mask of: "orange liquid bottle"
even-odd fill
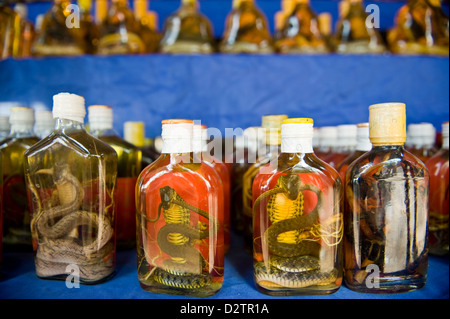
[[[430,254],[443,256],[449,254],[449,121],[442,125],[443,144],[441,149],[425,163],[430,173],[430,201],[429,224],[429,248]]]
[[[254,213],[253,236],[254,277],[257,287],[261,292],[271,295],[302,295],[329,294],[338,290],[342,282],[342,266],[343,258],[341,244],[343,233],[342,185],[339,175],[333,168],[316,157],[312,148],[313,126],[312,119],[288,119],[282,122],[281,131],[281,153],[277,160],[264,167],[255,178],[253,185]]]
[[[149,292],[201,297],[210,296],[218,292],[222,288],[224,268],[224,252],[218,248],[223,245],[223,219],[219,207],[223,207],[223,192],[220,178],[211,166],[194,156],[192,145],[193,120],[163,120],[162,125],[162,136],[164,143],[161,156],[143,170],[138,179],[136,189],[137,221],[137,268],[139,282],[143,289]]]

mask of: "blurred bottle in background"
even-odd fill
[[[268,26],[267,18],[264,14],[257,6],[255,0],[233,0],[233,5],[232,10],[227,16],[225,24],[225,29],[220,46],[220,51],[224,53],[263,53],[265,54],[274,52],[273,43]]]

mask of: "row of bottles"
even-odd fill
[[[158,159],[142,169],[142,152],[140,148],[121,139],[112,127],[113,119],[112,108],[102,105],[89,106],[89,132],[84,128],[85,106],[84,97],[63,93],[54,96],[53,116],[56,122],[53,131],[44,138],[33,137],[33,109],[22,107],[12,108],[10,117],[11,135],[1,143],[4,208],[4,243],[9,246],[34,248],[37,275],[41,278],[64,279],[74,264],[81,272],[80,282],[89,284],[101,282],[114,275],[116,244],[136,245],[138,278],[143,289],[153,292],[208,297],[221,289],[224,272],[224,257],[229,247],[229,239],[234,169],[246,162],[246,168],[241,175],[244,236],[251,236],[247,244],[253,251],[255,284],[260,291],[272,295],[325,294],[336,292],[343,282],[351,289],[364,292],[400,292],[422,287],[426,281],[428,252],[439,255],[448,254],[448,121],[442,126],[443,148],[424,163],[406,149],[406,111],[403,103],[376,104],[370,107],[369,123],[361,123],[356,128],[356,143],[339,170],[315,156],[313,118],[289,118],[285,115],[263,116],[262,131],[253,128],[253,134],[263,135],[264,143],[256,143],[252,150],[263,150],[252,164],[247,160],[227,165],[209,154],[207,128],[185,119],[163,120],[162,125],[162,150]],[[370,281],[369,270],[377,271],[377,285]],[[341,128],[344,137],[355,131],[346,126]]]
[[[282,0],[282,10],[275,15],[275,31],[272,37],[268,25],[267,18],[257,5],[255,0],[233,0],[232,9],[225,20],[225,31],[219,42],[214,37],[212,22],[200,10],[200,6],[198,0],[181,0],[180,8],[166,19],[163,32],[158,33],[155,13],[148,10],[148,1],[138,0],[133,1],[134,13],[130,8],[128,0],[113,0],[108,11],[106,0],[96,1],[96,19],[91,17],[91,0],[79,0],[80,16],[79,26],[68,28],[71,0],[54,0],[52,8],[41,18],[35,36],[31,25],[25,31],[25,25],[29,25],[22,10],[16,9],[17,13],[5,6],[1,7],[0,14],[12,18],[2,19],[0,43],[3,47],[3,58],[7,57],[63,55],[99,54],[103,55],[118,54],[137,54],[158,52],[172,54],[207,54],[215,52],[230,53],[254,53],[265,54],[277,52],[285,54],[311,53],[316,54],[335,52],[344,54],[373,53],[384,53],[389,51],[400,54],[420,54],[449,55],[449,22],[441,7],[440,0],[410,0],[399,11],[396,17],[395,25],[389,32],[385,42],[379,31],[379,16],[373,17],[369,16],[362,0],[341,0],[339,4],[339,17],[333,34],[331,17],[329,13],[316,14],[312,8],[309,0]],[[24,39],[24,49],[19,50],[13,39],[15,34]],[[15,32],[19,24],[22,26]],[[22,3],[19,8],[25,8]]]

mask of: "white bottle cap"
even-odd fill
[[[336,146],[337,142],[338,132],[337,127],[333,126],[323,126],[325,127],[320,127],[319,136],[320,134],[320,140],[319,142],[321,147],[325,147]]]
[[[10,127],[9,118],[9,116],[0,116],[0,131],[9,131]]]
[[[192,120],[182,119],[168,119],[162,121],[162,133],[161,135],[164,143],[163,144],[162,153],[188,153],[192,152],[192,148],[193,128],[194,124]]]
[[[435,143],[436,135],[436,131],[434,127],[431,123],[415,123],[408,125],[406,145],[410,146],[414,146],[420,148],[420,147],[429,146],[433,145]]]
[[[357,126],[357,143],[356,150],[361,151],[370,151],[372,148],[372,144],[370,140],[369,133],[369,124],[370,123],[367,122],[363,123],[359,123]]]
[[[35,113],[35,123],[38,124],[50,124],[51,122],[52,126],[55,122],[52,113],[52,111],[46,110],[36,110]]]
[[[444,122],[442,125],[442,140],[443,138],[442,144],[442,148],[448,149],[449,147],[449,122]]]
[[[53,117],[58,118],[70,120],[82,123],[84,123],[84,119],[86,114],[85,105],[85,99],[81,96],[75,94],[65,93],[60,93],[53,96]]]
[[[32,127],[34,123],[34,110],[30,108],[26,107],[12,107],[10,111],[9,123],[12,125],[18,125],[18,124],[22,125],[31,126]]]
[[[92,105],[88,107],[88,116],[89,126],[91,131],[98,130],[113,129],[113,111],[111,107],[104,105]]]
[[[338,145],[342,147],[355,149],[357,142],[357,126],[355,125],[350,124],[346,124],[344,125],[339,125],[337,126],[338,134]]]
[[[284,120],[281,125],[281,153],[313,153],[313,147],[312,143],[314,132],[313,124],[313,120],[309,118],[293,118]]]
[[[204,125],[197,124],[193,126],[193,151],[196,152],[203,152],[207,151],[207,142],[208,138],[207,127]]]

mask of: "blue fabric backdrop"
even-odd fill
[[[318,126],[364,122],[368,120],[368,106],[373,103],[388,102],[405,102],[407,106],[407,119],[409,123],[427,121],[433,123],[439,131],[442,122],[449,119],[449,59],[436,57],[370,56],[347,56],[339,55],[311,56],[307,55],[287,56],[278,55],[262,56],[230,56],[217,54],[209,56],[169,56],[165,55],[59,58],[0,61],[0,101],[17,100],[29,106],[38,100],[51,109],[53,95],[60,92],[68,92],[84,95],[87,104],[110,104],[115,110],[115,129],[121,133],[124,121],[136,120],[145,121],[147,136],[155,136],[160,134],[162,118],[188,118],[200,120],[206,125],[221,129],[260,125],[262,115],[272,113],[284,113],[290,116],[312,117]]]

